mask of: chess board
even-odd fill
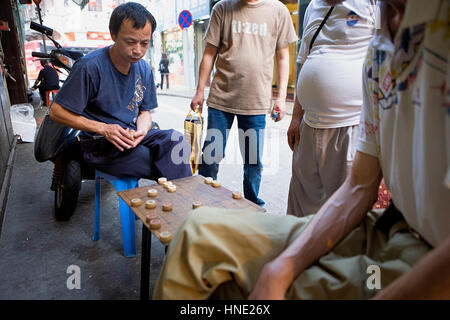
[[[176,192],[171,193],[166,190],[163,185],[154,185],[141,187],[118,192],[119,195],[152,233],[160,240],[160,234],[164,231],[169,231],[173,236],[189,211],[192,210],[192,203],[199,200],[203,206],[208,206],[235,209],[246,209],[263,212],[266,210],[243,197],[240,199],[234,199],[231,191],[222,186],[216,188],[210,185],[204,183],[204,177],[200,175],[193,176],[170,181],[177,187]],[[159,218],[162,226],[158,229],[150,229],[149,223],[146,220],[146,216],[150,214],[156,214]],[[156,200],[156,208],[152,209],[147,209],[144,203],[148,200]],[[137,207],[131,207],[131,200],[137,198],[142,199],[142,204]],[[162,211],[162,204],[167,202],[172,203],[172,211]],[[148,189],[156,189],[158,193],[157,197],[148,197]]]

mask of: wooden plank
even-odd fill
[[[172,193],[168,192],[162,185],[154,185],[131,189],[117,193],[127,204],[150,231],[159,239],[161,231],[169,231],[173,236],[191,209],[192,211],[192,203],[199,200],[203,206],[208,206],[233,209],[246,209],[264,212],[264,209],[243,197],[237,200],[232,198],[232,191],[222,186],[218,188],[208,185],[204,183],[204,177],[200,175],[172,180],[173,184],[177,186],[176,192]],[[149,224],[146,221],[146,216],[150,214],[156,214],[161,221],[161,228],[155,230],[150,228]],[[151,199],[155,200],[157,205],[155,209],[149,209],[145,208],[145,202]],[[138,207],[131,207],[131,199],[138,198],[142,200],[142,205]],[[172,211],[166,212],[161,209],[164,202],[170,202],[173,208]],[[149,189],[156,189],[158,193],[157,197],[148,197],[147,193]]]

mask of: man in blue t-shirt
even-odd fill
[[[118,6],[111,15],[109,26],[112,38],[114,42],[112,46],[97,50],[79,60],[74,66],[64,85],[60,90],[50,111],[51,119],[76,129],[82,130],[81,143],[85,161],[97,169],[116,176],[129,176],[153,179],[163,176],[172,179],[190,176],[191,172],[189,163],[190,147],[179,132],[172,130],[151,130],[152,119],[150,111],[157,107],[156,93],[153,74],[148,64],[141,59],[145,54],[156,26],[155,18],[140,4],[130,2]]]
[[[59,89],[59,77],[57,72],[54,68],[49,65],[47,60],[41,60],[40,62],[43,69],[41,69],[35,82],[33,86],[33,90],[39,88],[39,91],[42,103],[46,106],[48,106],[48,101],[46,101],[46,93],[47,91]]]

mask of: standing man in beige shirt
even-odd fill
[[[204,89],[215,62],[216,70],[207,101],[208,109],[208,130],[203,149],[202,163],[199,168],[199,174],[216,179],[220,162],[224,156],[228,134],[236,115],[238,123],[240,147],[244,162],[244,179],[243,184],[244,196],[258,205],[264,205],[264,201],[258,197],[262,171],[262,160],[266,115],[270,112],[275,121],[280,121],[286,113],[285,102],[289,69],[289,56],[288,45],[298,39],[288,10],[281,1],[269,0],[222,0],[214,6],[205,39],[207,43],[200,67],[199,78],[196,93],[191,103],[191,109],[201,111],[204,101]],[[271,86],[273,75],[274,55],[277,62],[279,91],[271,110]]]

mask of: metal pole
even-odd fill
[[[147,228],[143,222],[142,227],[142,235],[141,258],[141,271],[140,294],[140,300],[149,300],[150,294],[149,295],[150,275],[150,268],[151,266],[150,262],[151,258],[151,240],[152,234]]]
[[[39,23],[42,25],[43,22],[42,21],[40,5],[38,3],[36,6],[37,14],[38,12]],[[42,34],[42,38],[43,42],[44,53],[47,53],[47,50],[45,40],[45,36],[46,35]]]

